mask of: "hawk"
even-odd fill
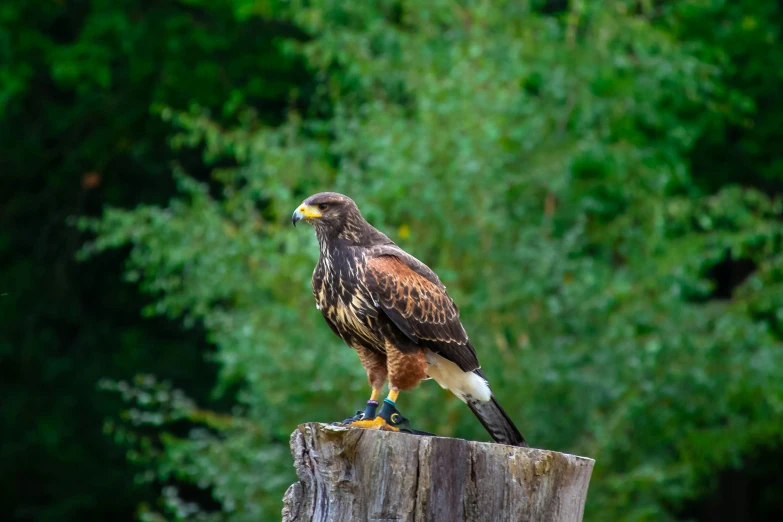
[[[458,309],[438,277],[429,267],[404,251],[385,235],[367,222],[352,199],[339,193],[325,192],[309,196],[293,213],[292,223],[304,220],[313,226],[319,243],[320,256],[312,277],[312,289],[317,307],[334,333],[357,352],[367,375],[372,392],[365,409],[344,423],[357,427],[398,431],[405,420],[395,408],[399,392],[413,389],[423,380],[430,378],[465,402],[494,440],[503,444],[527,446],[523,437],[494,397],[477,358],[477,354],[460,320]],[[378,412],[378,399],[387,380],[390,390]]]

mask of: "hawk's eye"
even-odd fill
[[[325,211],[328,207],[328,205],[323,203],[318,205],[318,209],[321,211]]]

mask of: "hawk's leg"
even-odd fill
[[[372,429],[392,431],[400,431],[400,427],[407,427],[407,420],[399,414],[396,408],[396,401],[399,391],[392,389],[389,393],[388,397],[384,400],[378,415],[371,418],[357,420],[349,423],[350,426],[368,429]]]
[[[364,410],[357,410],[355,415],[353,417],[346,419],[340,423],[333,423],[338,424],[348,425],[357,421],[375,419],[378,406],[378,399],[381,389],[379,388],[373,388],[371,397],[367,402]]]
[[[400,391],[409,390],[417,386],[421,380],[426,379],[427,361],[422,350],[409,351],[403,352],[387,342],[385,350],[386,354],[383,359],[379,358],[373,360],[385,365],[381,368],[367,364],[367,352],[358,351],[367,371],[371,384],[375,390],[374,380],[382,375],[385,379],[388,374],[390,392],[374,418],[363,418],[350,423],[349,426],[371,429],[394,431],[402,431],[410,433],[427,434],[410,429],[410,421],[402,416],[396,406],[396,401]]]
[[[410,422],[397,410],[396,401],[400,391],[414,389],[427,375],[427,362],[423,350],[413,347],[407,347],[404,352],[387,340],[385,345],[386,359],[386,366],[390,391],[388,397],[384,400],[377,417],[383,420],[384,424],[395,430],[410,431]]]
[[[366,429],[372,429],[390,431],[396,431],[421,435],[433,435],[430,433],[411,429],[409,420],[400,414],[396,406],[396,400],[399,394],[399,390],[392,388],[389,393],[376,417],[371,420],[359,420],[348,424],[352,427],[358,427]]]
[[[372,350],[363,346],[352,344],[357,353],[366,372],[369,384],[373,390],[370,398],[367,402],[364,410],[358,410],[354,416],[336,424],[341,424],[346,425],[356,421],[371,420],[375,418],[379,404],[378,400],[383,387],[387,379],[387,364],[386,355],[382,352]]]

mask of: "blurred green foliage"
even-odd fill
[[[213,350],[200,329],[185,331],[175,322],[139,316],[139,309],[149,301],[121,280],[124,251],[79,264],[73,260],[84,236],[65,224],[69,215],[99,215],[103,204],[127,207],[141,203],[165,203],[176,189],[170,174],[172,160],[189,166],[192,175],[209,176],[198,151],[175,151],[167,145],[171,127],[157,115],[163,106],[184,110],[196,103],[228,123],[239,105],[247,103],[262,109],[265,123],[282,122],[287,107],[300,103],[296,90],[307,96],[308,78],[300,60],[281,55],[275,40],[299,35],[291,25],[253,15],[248,8],[226,2],[64,0],[52,3],[11,0],[0,3],[0,344],[0,429],[0,500],[13,520],[132,520],[138,503],[156,499],[156,486],[134,482],[135,469],[126,462],[125,451],[101,431],[104,419],[117,413],[122,404],[115,395],[96,391],[96,383],[103,377],[130,379],[139,371],[163,374],[204,403],[215,383],[215,365],[203,357]],[[246,74],[250,68],[270,79]]]
[[[52,68],[50,77],[88,107],[96,91],[117,104],[116,64],[147,49],[149,80],[136,124],[163,129],[136,146],[157,148],[160,134],[177,128],[170,141],[177,195],[167,202],[134,206],[111,201],[100,219],[81,219],[82,228],[96,235],[81,252],[94,263],[96,253],[121,247],[128,253],[126,278],[154,298],[145,310],[204,330],[220,367],[216,395],[239,390],[230,413],[204,410],[199,387],[171,385],[165,367],[157,375],[104,383],[131,404],[107,429],[143,471],[139,478],[165,485],[160,503],[141,508],[142,520],[277,520],[283,491],[293,479],[286,438],[301,421],[339,419],[362,405],[368,389],[357,356],[330,333],[313,304],[308,282],[318,254],[313,234],[289,226],[294,206],[313,191],[336,190],[352,196],[370,221],[439,273],[457,303],[495,392],[532,445],[591,456],[597,460],[589,495],[586,520],[674,521],[687,502],[716,488],[718,470],[745,466],[745,455],[783,442],[783,308],[781,102],[783,11],[775,0],[594,1],[338,2],[324,0],[277,2],[234,1],[164,3],[171,11],[137,13],[130,3],[103,6],[132,20],[118,24],[91,2],[94,31],[46,56],[73,60]],[[488,438],[463,404],[430,382],[401,398],[401,408],[423,430],[481,440]],[[23,60],[5,60],[1,74],[13,77],[0,101],[31,90]],[[764,495],[753,508],[764,514],[783,509],[775,495]],[[209,492],[216,503],[205,506],[187,483]],[[113,122],[118,104],[95,111]],[[23,37],[36,57],[36,28]],[[158,156],[148,155],[149,168],[159,173]],[[277,38],[253,37],[262,26]]]

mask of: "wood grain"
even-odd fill
[[[581,522],[594,460],[551,451],[455,439],[356,429],[311,423],[300,425],[291,437],[291,448],[299,481],[290,486],[284,497],[283,522],[361,522],[367,521],[448,522],[477,521]]]

